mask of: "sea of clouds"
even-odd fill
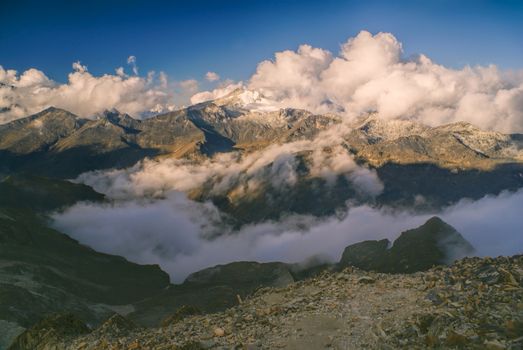
[[[269,221],[259,224],[245,226],[238,230],[232,230],[222,223],[218,210],[209,203],[197,203],[188,199],[183,193],[173,191],[163,198],[149,201],[140,200],[120,201],[103,205],[85,203],[76,205],[54,216],[55,227],[99,251],[123,256],[133,262],[158,264],[170,274],[172,281],[181,282],[188,274],[210,266],[243,260],[265,262],[272,261],[301,262],[315,256],[322,261],[338,261],[344,248],[348,245],[365,240],[386,238],[393,240],[403,231],[420,225],[433,215],[437,215],[457,229],[477,249],[477,255],[484,256],[510,255],[520,253],[523,246],[523,218],[520,211],[523,206],[523,189],[515,193],[506,192],[496,196],[487,196],[477,201],[464,200],[440,212],[417,214],[405,211],[391,211],[373,208],[367,205],[352,207],[344,217],[317,218],[310,216],[294,216],[277,222]],[[220,236],[214,235],[216,229],[220,230]]]
[[[438,215],[461,232],[477,248],[477,254],[494,256],[520,253],[523,246],[523,218],[520,213],[523,202],[523,190],[515,193],[504,192],[496,196],[487,196],[477,201],[463,200],[443,210],[420,214],[391,208],[374,208],[369,205],[354,205],[348,202],[346,210],[325,218],[303,215],[288,216],[278,221],[268,221],[243,226],[239,229],[231,227],[223,213],[210,202],[195,202],[185,194],[203,186],[216,195],[224,195],[241,185],[246,194],[256,190],[259,183],[269,180],[275,188],[295,185],[296,177],[296,151],[310,150],[318,155],[316,164],[313,157],[311,176],[322,177],[328,183],[334,176],[345,175],[354,187],[372,196],[380,194],[384,186],[374,171],[356,163],[345,149],[335,149],[327,154],[320,153],[324,145],[332,144],[320,134],[318,142],[304,141],[289,144],[273,145],[263,150],[245,155],[234,153],[219,154],[202,162],[176,159],[145,160],[127,169],[96,171],[82,174],[75,181],[84,183],[107,195],[109,202],[104,204],[79,203],[53,216],[55,227],[97,250],[122,256],[137,263],[156,263],[169,273],[173,282],[181,282],[188,274],[210,266],[242,260],[302,262],[316,256],[318,261],[338,261],[344,248],[348,245],[362,240],[387,238],[393,241],[402,231],[422,225],[430,216]]]
[[[422,225],[431,215],[438,215],[461,232],[476,248],[479,255],[519,254],[523,245],[522,191],[485,197],[477,201],[464,200],[439,212],[416,214],[406,211],[379,209],[367,205],[351,206],[345,214],[324,218],[293,216],[234,229],[227,225],[222,213],[212,204],[195,202],[187,197],[187,193],[205,184],[210,186],[210,194],[226,194],[233,190],[248,193],[257,189],[261,182],[270,179],[273,187],[294,185],[297,180],[297,155],[304,152],[311,158],[310,175],[331,181],[341,174],[357,189],[371,196],[378,195],[384,187],[374,171],[355,162],[340,141],[347,122],[322,132],[316,139],[271,146],[252,154],[227,153],[199,162],[172,159],[144,160],[130,168],[86,173],[76,179],[107,195],[110,201],[104,204],[80,203],[52,216],[55,227],[99,251],[121,255],[136,263],[157,263],[170,274],[173,281],[180,282],[190,273],[212,265],[242,260],[300,262],[313,256],[332,261],[337,261],[346,245],[367,239],[396,238],[401,231]],[[138,118],[172,110],[184,105],[222,97],[240,88],[247,108],[266,110],[291,107],[306,109],[316,113],[335,113],[349,123],[367,112],[376,112],[377,117],[385,119],[409,119],[433,126],[458,121],[467,121],[485,129],[507,132],[523,132],[523,73],[502,71],[493,65],[454,69],[439,65],[423,55],[405,57],[400,42],[390,33],[371,34],[363,31],[342,45],[338,54],[304,44],[297,49],[275,53],[274,59],[259,63],[255,73],[246,81],[234,82],[222,80],[217,73],[207,72],[205,79],[217,87],[212,91],[199,91],[197,80],[170,81],[163,72],[140,76],[135,56],[129,57],[130,75],[121,67],[113,74],[94,76],[80,63],[75,63],[66,83],[57,83],[35,68],[20,73],[0,67],[0,123],[8,122],[53,106],[66,109],[82,117],[89,117],[101,111],[114,108]]]

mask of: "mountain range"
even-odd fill
[[[237,154],[240,160],[261,151],[269,154],[276,145],[295,145],[287,151],[294,157],[295,179],[291,185],[282,187],[274,184],[275,159],[269,159],[263,166],[267,171],[257,178],[257,190],[244,190],[248,177],[240,176],[224,190],[214,191],[215,185],[224,179],[215,176],[187,192],[190,198],[200,201],[210,200],[240,224],[279,218],[283,215],[294,214],[331,215],[349,200],[379,206],[407,207],[424,210],[444,207],[465,198],[478,199],[487,194],[496,194],[504,190],[515,190],[523,186],[523,135],[483,131],[465,122],[432,127],[406,120],[383,120],[373,113],[349,123],[334,115],[317,115],[303,110],[287,109],[260,111],[243,102],[241,89],[224,97],[144,120],[138,120],[117,111],[107,111],[90,119],[83,119],[61,109],[49,108],[35,115],[0,125],[0,174],[31,174],[60,179],[72,179],[83,173],[96,170],[126,168],[144,159],[182,159],[193,164],[201,164],[217,154]],[[358,189],[354,181],[348,181],[342,159],[333,157],[338,155],[356,160],[357,164],[375,172],[384,188],[371,195]],[[313,163],[324,157],[332,157],[329,166],[335,170],[331,180],[325,178]],[[249,171],[238,169],[241,175]]]
[[[134,119],[115,110],[104,112],[89,119],[82,119],[67,111],[52,107],[32,116],[16,120],[0,126],[0,144],[3,171],[45,170],[46,174],[61,178],[72,177],[89,170],[128,166],[142,158],[161,155],[178,158],[185,157],[201,157],[234,150],[249,152],[277,143],[283,144],[298,140],[312,139],[322,131],[342,122],[342,117],[328,114],[318,115],[302,110],[289,108],[266,112],[244,107],[239,96],[242,90],[237,90],[222,98],[143,120]],[[427,163],[454,170],[477,169],[488,170],[503,164],[523,162],[523,135],[483,131],[468,123],[461,122],[435,127],[431,127],[407,120],[382,120],[374,112],[370,114],[350,123],[341,134],[340,144],[359,159],[375,167],[380,167],[388,163],[403,164]],[[68,169],[49,167],[43,169],[42,161],[55,165],[61,161],[73,160],[75,156],[84,157],[84,164],[70,164]]]

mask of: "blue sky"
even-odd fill
[[[404,45],[405,54],[424,53],[436,62],[453,67],[493,63],[505,69],[519,69],[523,67],[523,1],[460,1],[456,0],[412,1],[341,1],[333,0],[311,1],[302,0],[274,1],[137,1],[45,1],[3,0],[0,15],[0,66],[21,71],[34,66],[55,80],[64,81],[73,61],[81,61],[94,74],[113,73],[116,67],[125,66],[127,57],[134,54],[142,76],[149,70],[164,71],[171,77],[179,80],[192,78],[201,79],[207,71],[215,71],[225,78],[239,80],[248,78],[254,71],[258,62],[271,58],[276,51],[295,48],[304,43],[337,52],[340,44],[364,29],[375,33],[381,31],[392,32]]]

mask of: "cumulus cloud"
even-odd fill
[[[205,78],[206,80],[210,82],[214,82],[220,79],[220,77],[217,73],[210,71],[206,73]]]
[[[132,77],[127,76],[121,66],[114,75],[93,77],[81,63],[76,62],[67,84],[58,84],[47,78],[43,72],[31,68],[19,75],[13,70],[0,69],[0,123],[41,110],[50,105],[66,108],[83,116],[105,109],[116,108],[131,114],[168,109],[172,104],[173,94],[178,104],[198,103],[222,97],[239,88],[247,90],[251,96],[263,101],[264,110],[292,107],[306,109],[316,113],[338,113],[350,121],[370,111],[376,111],[378,116],[385,119],[409,119],[433,126],[458,121],[467,121],[485,129],[492,129],[503,132],[523,132],[523,72],[500,71],[495,65],[453,69],[439,65],[423,54],[406,58],[401,43],[391,33],[378,33],[373,35],[365,30],[342,45],[338,54],[308,45],[301,45],[296,51],[288,50],[276,53],[273,59],[259,63],[254,74],[245,82],[224,81],[213,91],[198,92],[198,83],[195,79],[179,82],[173,86],[160,76],[158,84],[151,84],[150,79],[139,79],[135,56],[129,56],[127,61],[134,73]],[[208,81],[218,81],[220,77],[210,70],[205,76]],[[250,104],[250,108],[259,108],[258,104]],[[178,88],[184,93],[173,93]]]
[[[144,113],[152,111],[159,112],[174,110],[173,100],[176,96],[168,85],[166,76],[161,74],[156,81],[153,76],[146,78],[135,76],[127,76],[122,67],[118,68],[115,75],[94,76],[88,71],[87,67],[76,61],[73,65],[73,72],[68,75],[68,82],[62,85],[50,79],[42,72],[36,69],[30,69],[20,74],[13,70],[6,70],[0,66],[0,124],[38,112],[48,107],[53,106],[65,109],[82,117],[88,117],[104,110],[114,108],[139,118]],[[189,93],[194,94],[195,90],[191,89]]]
[[[523,132],[523,74],[519,72],[502,72],[495,65],[471,67],[467,66],[462,69],[451,69],[433,62],[424,55],[407,58],[403,57],[402,44],[390,33],[380,33],[373,35],[365,30],[342,45],[339,54],[335,55],[324,49],[303,45],[295,51],[288,50],[276,53],[274,59],[260,62],[255,73],[245,85],[247,89],[256,91],[272,102],[275,108],[302,108],[318,113],[339,113],[349,121],[370,111],[376,111],[382,119],[412,119],[432,126],[459,121],[471,122],[482,128],[506,132]],[[222,96],[227,87],[221,87],[211,92],[202,92],[193,97],[193,103]]]
[[[126,77],[126,75],[123,67],[118,67],[115,71],[116,75],[122,77]]]
[[[78,204],[61,213],[54,216],[54,226],[82,242],[104,252],[122,255],[132,261],[140,263],[158,263],[170,274],[173,281],[181,282],[188,274],[209,266],[241,260],[299,262],[313,256],[321,256],[327,260],[338,261],[345,246],[364,240],[388,238],[393,241],[402,231],[422,225],[431,215],[437,214],[463,234],[476,247],[478,255],[491,256],[517,254],[522,252],[523,240],[520,230],[523,225],[520,209],[523,205],[523,190],[516,193],[503,193],[498,196],[488,196],[475,202],[463,201],[441,212],[419,215],[404,212],[380,210],[366,206],[352,207],[344,218],[333,217],[322,219],[305,216],[288,218],[279,222],[269,222],[244,227],[239,231],[232,231],[222,227],[219,236],[208,234],[213,227],[220,227],[217,211],[211,204],[196,204],[179,193],[172,192],[163,199],[147,203],[134,200],[108,205]]]
[[[83,73],[87,72],[87,66],[83,65],[82,65],[80,61],[76,61],[78,62],[74,62],[72,65],[73,70],[77,72]]]

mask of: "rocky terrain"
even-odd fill
[[[128,316],[137,323],[148,326],[157,326],[175,310],[181,307],[189,306],[205,312],[221,311],[238,303],[238,297],[245,298],[260,287],[280,287],[315,276],[323,271],[340,270],[350,265],[367,271],[388,272],[413,272],[426,270],[434,266],[451,262],[457,258],[473,254],[474,249],[455,229],[437,217],[433,217],[420,227],[403,232],[393,243],[388,242],[380,249],[374,249],[376,243],[381,246],[384,241],[367,241],[347,246],[338,263],[312,262],[305,264],[289,264],[278,262],[268,263],[246,262],[235,262],[208,268],[189,275],[182,284],[173,286],[147,299],[134,304],[134,311]]]
[[[313,278],[290,284],[282,288],[261,288],[251,296],[240,300],[240,304],[220,313],[200,315],[194,310],[180,310],[177,317],[166,319],[162,327],[144,330],[121,316],[114,316],[97,329],[89,330],[72,316],[56,316],[34,327],[32,333],[20,338],[11,349],[218,349],[365,349],[423,349],[427,348],[454,349],[520,349],[523,345],[523,256],[494,258],[464,258],[447,267],[442,266],[411,274],[387,274],[364,271],[351,267],[338,272],[325,272]]]
[[[365,241],[348,246],[344,251],[339,264],[343,266],[354,266],[366,270],[395,273],[406,273],[427,270],[435,264],[443,264],[451,262],[457,258],[474,254],[474,248],[451,226],[447,224],[437,217],[433,217],[420,227],[403,232],[393,243],[386,239],[378,241]]]

